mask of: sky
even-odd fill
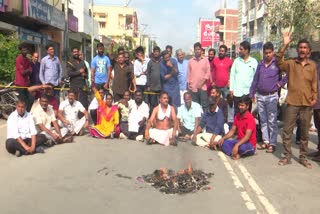
[[[198,34],[197,26],[199,22],[199,18],[213,19],[215,11],[221,8],[222,0],[131,0],[129,6],[136,9],[138,18],[139,30],[144,28],[141,24],[148,25],[145,29],[144,33],[155,39],[160,48],[163,49],[166,45],[170,44],[176,49],[181,48],[185,51],[189,51],[197,40],[197,32]],[[94,5],[99,5],[120,6],[124,5],[125,0],[94,0]],[[227,8],[237,9],[238,0],[227,0]]]

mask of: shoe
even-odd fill
[[[35,152],[38,153],[45,153],[45,151],[43,147],[42,146],[38,146],[37,148],[36,146]]]
[[[15,156],[18,157],[20,157],[22,155],[20,151],[18,150],[15,151]]]
[[[136,137],[136,141],[141,142],[145,141],[144,140],[144,139],[143,135],[139,135]]]
[[[128,138],[125,134],[121,133],[120,132],[119,139],[128,139]]]

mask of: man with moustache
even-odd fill
[[[242,96],[239,100],[239,113],[235,114],[234,122],[230,131],[224,136],[219,140],[218,145],[225,154],[232,157],[232,159],[236,160],[243,156],[250,156],[255,154],[256,148],[256,125],[255,120],[253,116],[250,112],[249,109],[251,101],[249,96]],[[236,132],[237,134],[237,139],[233,139],[227,140],[233,137]]]
[[[32,115],[26,111],[26,102],[23,100],[18,100],[16,103],[16,110],[11,113],[7,121],[7,133],[6,148],[9,153],[14,154],[18,157],[22,155],[30,155],[36,153],[44,153],[44,149],[41,145],[46,141],[46,137],[42,134],[37,134],[37,133]]]
[[[134,77],[133,68],[133,67],[125,63],[124,58],[124,53],[119,53],[117,57],[117,59],[113,69],[114,69],[114,75],[112,87],[113,94],[114,98],[114,102],[117,102],[123,98],[123,95],[125,91],[129,89],[129,87],[131,82],[133,86],[133,90],[136,91],[136,82]]]
[[[106,56],[104,54],[104,45],[103,43],[99,43],[97,44],[97,48],[98,54],[92,59],[91,66],[91,85],[94,83],[97,89],[104,87],[105,89],[109,89],[109,85],[111,76],[111,66],[110,59]]]
[[[33,98],[29,92],[28,91],[27,87],[31,86],[30,85],[30,76],[32,73],[32,67],[31,67],[29,59],[27,58],[28,50],[26,45],[24,44],[19,45],[20,54],[17,56],[16,61],[15,83],[16,87],[17,85],[18,98],[25,101],[27,105],[27,111],[30,111],[33,102]]]
[[[67,63],[66,67],[68,75],[70,78],[70,88],[77,93],[76,98],[85,108],[86,109],[88,109],[88,93],[89,89],[86,83],[86,79],[88,78],[88,71],[86,66],[83,60],[80,59],[79,49],[75,47],[73,48],[72,49],[72,54],[73,58],[72,59],[67,61]]]
[[[32,114],[34,118],[35,123],[38,133],[43,134],[46,136],[49,141],[45,144],[51,147],[52,143],[59,144],[67,142],[72,142],[73,140],[72,136],[66,136],[67,133],[61,133],[55,114],[53,108],[49,104],[49,99],[47,95],[43,93],[40,97],[39,102],[40,103],[34,110]],[[52,123],[53,127],[51,125]]]
[[[82,135],[83,133],[83,128],[87,128],[89,123],[89,116],[87,111],[80,102],[75,99],[76,92],[72,91],[74,90],[69,90],[68,93],[68,99],[67,99],[60,103],[59,108],[58,115],[59,121],[59,126],[63,128],[61,128],[61,133],[68,133],[72,135]],[[80,119],[79,116],[79,112],[82,112],[84,116],[83,115]]]
[[[280,160],[278,164],[281,165],[286,165],[291,163],[292,151],[291,149],[292,133],[298,117],[300,120],[301,135],[300,140],[300,146],[299,163],[310,170],[313,166],[307,161],[306,157],[308,150],[309,127],[312,115],[313,106],[317,103],[318,89],[317,85],[318,80],[317,73],[317,65],[311,60],[309,58],[311,51],[310,43],[305,39],[299,40],[297,46],[297,51],[298,57],[293,59],[283,60],[283,56],[291,41],[291,37],[289,33],[283,33],[283,45],[276,57],[276,63],[279,69],[287,73],[288,77],[288,93],[286,99],[287,107],[285,112],[285,116],[283,132],[283,144],[285,157]]]
[[[274,54],[274,48],[272,42],[266,42],[263,47],[264,58],[258,65],[252,84],[250,88],[250,98],[254,99],[256,94],[260,125],[261,127],[263,142],[261,149],[267,149],[266,152],[269,153],[273,153],[276,149],[278,129],[277,118],[279,93],[278,92],[287,82],[287,78],[281,78],[281,72],[276,65]]]
[[[236,115],[239,111],[239,101],[242,96],[247,95],[249,96],[250,87],[252,83],[253,78],[255,74],[257,66],[258,65],[257,60],[250,56],[250,52],[251,46],[249,42],[248,41],[244,41],[240,43],[239,52],[239,57],[235,59],[235,60],[231,68],[230,79],[230,93],[233,97],[234,101],[235,113]],[[250,106],[249,111],[251,111],[252,103],[250,100]]]
[[[211,63],[212,67],[212,85],[216,86],[221,92],[222,96],[225,100],[229,91],[228,86],[229,88],[229,76],[230,70],[232,66],[232,60],[228,57],[226,56],[227,52],[228,49],[226,45],[221,45],[219,48],[219,56],[214,58]]]
[[[169,105],[169,96],[167,92],[160,92],[160,104],[154,108],[151,116],[147,123],[145,134],[145,138],[147,142],[147,145],[158,143],[167,146],[172,145],[177,146],[176,137],[177,130],[178,126],[178,121],[176,115],[175,110],[173,106]]]

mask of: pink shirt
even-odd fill
[[[217,87],[226,87],[228,83],[229,79],[229,72],[232,66],[232,61],[229,57],[225,57],[222,59],[218,58],[220,57],[215,57],[213,61],[212,80],[214,82]]]
[[[204,57],[199,57],[201,58],[197,59],[194,57],[193,58],[189,60],[187,76],[188,87],[191,91],[196,92],[200,89],[206,91],[207,89],[206,80],[210,79],[210,65],[208,59]]]

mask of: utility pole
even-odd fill
[[[69,37],[68,32],[69,34],[68,23],[68,6],[69,0],[65,0],[64,5],[65,20],[65,24],[64,39],[64,57],[66,62],[68,58],[69,41]]]
[[[94,4],[94,0],[91,0],[91,17],[92,25],[91,40],[91,61],[94,57],[94,13],[93,8]]]

